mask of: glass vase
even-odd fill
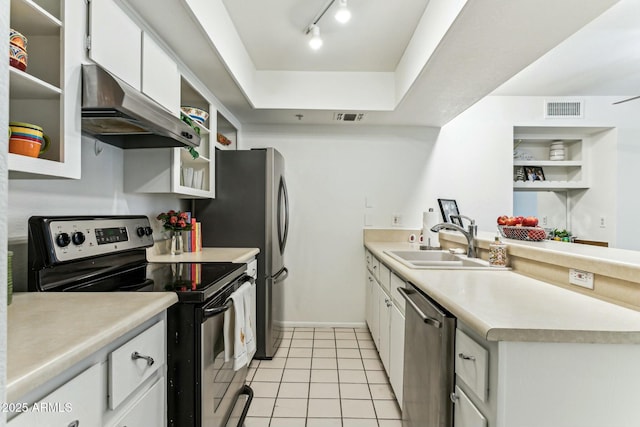
[[[183,250],[184,250],[183,245],[182,231],[172,231],[171,236],[171,254],[173,255],[177,255],[182,254]]]

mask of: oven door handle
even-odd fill
[[[225,312],[226,311],[230,309],[233,304],[232,300],[228,300],[224,305],[208,308],[204,308],[203,311],[203,318],[207,319],[208,318],[214,317]]]
[[[239,282],[241,283],[250,282],[251,284],[255,284],[255,278],[249,275],[246,274],[240,278]]]
[[[205,306],[203,309],[203,318],[205,319],[213,317],[225,312],[231,308],[233,304],[233,302],[230,298],[224,305],[220,306],[209,307]],[[249,282],[254,285],[256,279],[248,275],[245,275],[240,278],[239,282],[242,283]]]

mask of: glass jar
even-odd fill
[[[171,254],[174,255],[179,255],[183,253],[184,249],[184,244],[183,240],[182,231],[172,231],[171,234]]]

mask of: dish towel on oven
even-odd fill
[[[241,287],[232,293],[228,299],[232,300],[232,307],[226,311],[224,317],[225,362],[233,360],[233,368],[235,372],[248,364],[246,340],[246,320],[244,306],[244,296]]]
[[[255,284],[252,285],[251,282],[247,281],[239,288],[239,290],[243,296],[244,303],[245,323],[245,341],[247,349],[247,355],[248,363],[250,363],[256,351],[256,346],[254,330],[253,307],[253,294]]]

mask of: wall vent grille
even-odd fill
[[[544,118],[584,118],[584,101],[545,101],[545,105]]]
[[[342,113],[336,112],[338,113],[334,113],[334,119],[335,121],[346,122],[359,122],[363,120],[366,114],[362,113]]]

